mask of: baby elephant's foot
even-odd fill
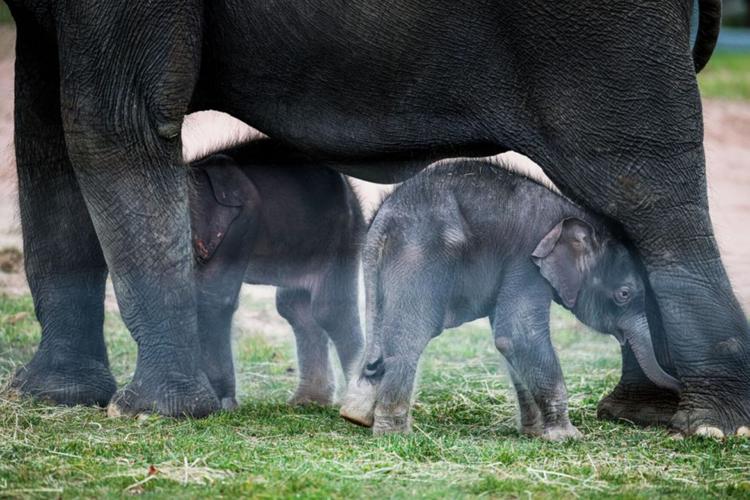
[[[232,411],[236,409],[239,406],[237,401],[235,397],[225,397],[221,399],[221,406],[222,410],[228,411]]]
[[[547,427],[540,436],[543,440],[554,441],[575,440],[580,439],[584,436],[577,428],[570,423],[560,424],[555,426]]]
[[[345,419],[354,424],[366,427],[372,427],[374,422],[374,409],[376,402],[377,385],[370,383],[366,378],[353,378],[349,384],[340,409],[340,416]]]
[[[288,401],[288,405],[296,406],[315,405],[328,406],[333,404],[335,388],[332,384],[325,383],[319,384],[300,384],[293,395]]]
[[[518,428],[519,432],[523,435],[534,437],[541,437],[544,432],[543,426],[539,423],[526,423],[528,424],[521,423]]]
[[[411,418],[407,409],[398,409],[394,411],[383,411],[376,408],[374,418],[374,422],[372,427],[374,435],[395,434],[397,433],[404,434],[411,432]]]

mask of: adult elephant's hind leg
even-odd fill
[[[684,386],[676,412],[669,425],[686,435],[697,434],[716,436],[738,434],[750,436],[750,331],[746,317],[734,294],[720,256],[708,211],[703,152],[701,148],[689,152],[676,160],[682,182],[660,198],[656,194],[651,214],[640,213],[641,217],[622,217],[626,230],[632,235],[647,267],[650,282],[658,304],[676,372]],[[658,193],[656,186],[646,188],[652,193]]]
[[[323,278],[323,282],[314,289],[312,295],[312,313],[318,325],[322,327],[332,341],[338,354],[347,382],[355,371],[361,355],[364,343],[364,339],[360,326],[358,307],[358,297],[357,280],[358,268],[356,258],[356,251],[347,256],[346,262],[335,263],[333,268]]]
[[[11,384],[17,391],[60,404],[91,404],[106,405],[116,388],[109,366],[102,331],[104,315],[104,290],[107,268],[67,153],[60,114],[57,51],[53,41],[40,36],[38,27],[17,15],[17,55],[15,95],[15,140],[26,272],[42,334],[40,345],[32,360],[16,372]]]
[[[138,346],[137,366],[132,381],[112,398],[110,415],[152,412],[173,416],[203,416],[219,409],[219,401],[205,372],[200,367],[201,354],[197,326],[195,287],[188,204],[188,171],[181,161],[180,127],[191,96],[198,69],[200,2],[185,2],[176,10],[170,1],[152,0],[148,8],[119,4],[104,12],[91,0],[65,4],[60,22],[65,44],[61,44],[63,115],[66,139],[76,173],[111,273],[122,317]]]

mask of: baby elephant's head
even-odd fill
[[[646,314],[645,295],[645,286],[632,255],[622,242],[607,235],[597,234],[592,226],[586,222],[575,218],[568,218],[556,225],[541,241],[532,254],[532,260],[538,266],[543,277],[551,284],[565,307],[571,310],[583,323],[601,332],[614,335],[622,344],[629,344],[645,374],[657,385],[675,391],[680,391],[680,383],[661,368],[656,359]]]

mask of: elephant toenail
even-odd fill
[[[742,437],[750,437],[750,426],[742,426],[737,429],[736,435]]]
[[[698,436],[717,439],[723,439],[725,436],[722,430],[716,427],[712,426],[704,425],[700,425],[696,430],[694,434]]]

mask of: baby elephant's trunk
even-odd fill
[[[651,338],[648,322],[645,316],[641,316],[631,322],[623,329],[625,338],[629,344],[641,368],[647,377],[657,386],[677,392],[681,392],[681,383],[662,369],[657,360]]]

